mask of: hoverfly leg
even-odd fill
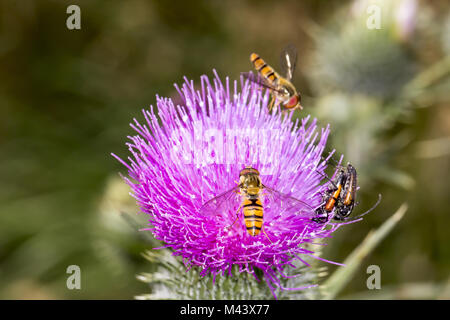
[[[229,229],[227,230],[231,229],[234,224],[235,224],[239,217],[239,213],[243,205],[244,204],[241,204],[238,209],[236,213],[236,218],[233,223],[229,226],[228,226],[224,229]]]
[[[272,244],[273,244],[272,240],[271,240],[265,231],[264,224],[262,227],[262,230],[265,235],[270,242]]]
[[[268,108],[269,113],[271,112],[273,108],[275,103],[275,99],[272,97],[269,105]]]

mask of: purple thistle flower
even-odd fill
[[[291,121],[292,113],[283,117],[282,113],[268,114],[269,91],[263,92],[259,85],[246,81],[239,92],[236,80],[230,88],[229,78],[223,84],[217,75],[211,83],[207,76],[201,76],[201,90],[196,90],[192,81],[186,79],[182,87],[176,87],[184,103],[175,106],[171,99],[157,97],[158,113],[152,108],[143,111],[146,122],[143,126],[135,119],[131,126],[139,134],[128,138],[132,141],[127,144],[132,155],[127,162],[113,155],[128,168],[129,178],[124,178],[132,189],[132,194],[143,212],[150,216],[150,230],[156,238],[172,249],[174,255],[181,256],[188,270],[194,266],[200,267],[202,276],[212,273],[214,280],[217,274],[231,275],[232,265],[239,265],[239,272],[248,272],[256,277],[255,270],[260,268],[273,295],[276,289],[296,290],[304,288],[283,288],[279,277],[286,277],[285,268],[294,266],[293,261],[297,260],[308,265],[303,258],[310,257],[326,261],[305,248],[305,244],[317,244],[321,239],[329,237],[340,225],[331,223],[321,224],[311,221],[315,210],[322,202],[322,193],[328,186],[319,184],[325,175],[326,161],[322,157],[330,127],[318,130],[315,119],[311,121],[309,116],[301,120]],[[259,171],[263,184],[306,203],[301,212],[285,212],[262,196],[264,207],[264,230],[268,237],[262,232],[257,236],[252,236],[247,233],[241,212],[237,222],[233,224],[240,201],[227,202],[224,209],[216,215],[208,216],[202,215],[199,210],[205,202],[238,185],[239,173],[245,166],[251,166]]]

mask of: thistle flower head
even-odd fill
[[[146,124],[141,124],[135,120],[132,126],[137,133],[127,145],[132,155],[126,162],[118,158],[127,168],[129,177],[125,178],[142,211],[150,216],[150,230],[156,238],[172,249],[175,256],[181,256],[187,268],[198,267],[201,275],[231,275],[232,266],[237,265],[239,272],[247,272],[256,276],[260,269],[273,293],[276,287],[283,289],[279,277],[287,277],[285,269],[310,257],[321,259],[305,247],[327,237],[339,226],[312,222],[314,211],[322,202],[322,193],[327,186],[319,184],[323,178],[327,160],[322,157],[330,128],[318,129],[316,122],[308,117],[292,122],[292,115],[270,114],[268,110],[269,92],[263,92],[259,85],[249,82],[242,82],[240,90],[236,80],[232,85],[227,77],[224,83],[216,75],[212,81],[202,75],[199,90],[187,78],[181,88],[176,87],[182,99],[181,105],[175,105],[171,99],[157,97],[158,112],[153,109],[143,111]],[[263,185],[277,191],[270,196],[263,191],[260,197],[264,208],[263,231],[255,237],[247,232],[241,208],[242,195],[238,195],[239,172],[246,167],[258,169]],[[224,193],[228,196],[218,198],[216,210],[209,214],[203,214],[204,203]]]

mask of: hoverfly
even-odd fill
[[[327,222],[330,213],[334,210],[333,220],[346,221],[352,212],[354,208],[358,204],[356,201],[357,179],[357,173],[355,168],[349,163],[345,169],[341,168],[334,182],[330,180],[332,187],[327,190],[324,195],[324,203],[320,207],[316,209],[316,215],[313,219],[313,221],[321,223]],[[374,209],[378,205],[381,200],[381,194],[379,194],[379,198],[374,206],[359,216],[353,218],[353,220],[360,218]]]
[[[235,204],[239,200],[236,196],[240,196],[240,205],[236,213],[236,218],[232,224],[226,228],[231,228],[239,218],[239,214],[242,208],[244,218],[244,222],[247,232],[251,236],[257,236],[262,231],[271,242],[271,240],[265,231],[263,224],[264,206],[261,200],[261,196],[267,195],[270,199],[271,203],[270,207],[280,210],[279,215],[289,213],[298,215],[305,211],[306,207],[313,211],[313,210],[307,203],[287,195],[281,193],[264,185],[261,180],[260,175],[257,169],[250,167],[246,167],[239,172],[239,184],[227,191],[209,200],[201,207],[199,211],[202,215],[209,216],[214,216],[221,215],[230,208],[235,208]]]
[[[281,67],[284,77],[279,75],[276,71],[263,60],[258,54],[254,53],[250,54],[250,60],[259,75],[256,78],[252,72],[242,73],[244,77],[269,89],[272,94],[272,100],[269,105],[269,111],[271,111],[274,106],[276,100],[280,101],[283,110],[293,110],[297,108],[302,109],[301,103],[301,97],[294,86],[291,82],[296,65],[297,53],[295,46],[289,45],[282,51],[281,58]]]

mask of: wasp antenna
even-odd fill
[[[361,214],[357,216],[352,219],[346,219],[343,221],[352,221],[356,220],[369,213],[376,208],[379,204],[382,198],[382,195],[380,194],[379,193],[377,202],[368,210],[362,214]]]

